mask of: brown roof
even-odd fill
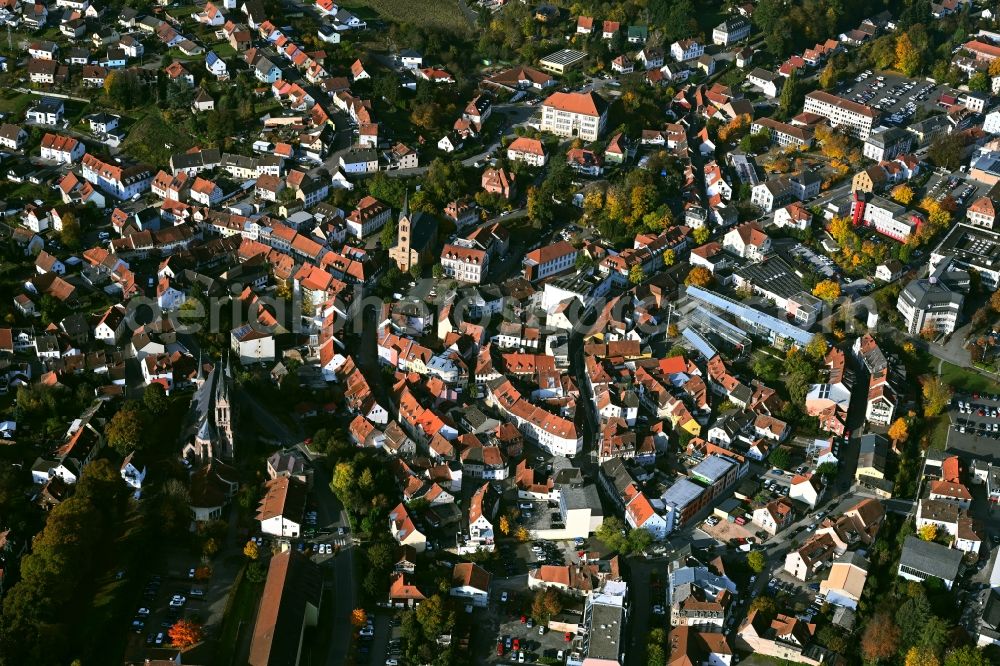
[[[292,478],[282,476],[268,481],[265,485],[265,494],[258,507],[257,519],[262,521],[277,516],[284,516],[296,522],[301,522],[305,509],[307,489],[305,484]]]
[[[292,665],[298,663],[301,639],[306,618],[307,605],[319,609],[322,591],[322,573],[320,567],[299,553],[288,551],[272,557],[253,632],[248,663],[252,666]]]
[[[548,97],[544,102],[544,106],[567,112],[597,117],[601,116],[607,110],[607,104],[600,96],[593,92],[581,93],[567,93],[557,92]]]
[[[473,587],[479,590],[488,591],[490,586],[491,578],[491,574],[480,566],[474,563],[459,563],[454,566],[452,578],[452,585],[457,587],[462,586],[466,586]]]

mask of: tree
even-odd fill
[[[904,33],[897,38],[895,51],[896,55],[895,68],[908,77],[913,76],[919,68],[920,64],[920,54],[914,46],[908,34]]]
[[[144,406],[149,413],[155,416],[164,414],[169,407],[169,403],[163,386],[158,383],[152,383],[145,388],[143,394],[143,402]]]
[[[968,85],[970,90],[976,92],[987,93],[991,92],[991,83],[989,78],[984,72],[977,72],[969,78]]]
[[[918,529],[918,535],[922,540],[929,541],[934,541],[938,536],[937,526],[933,524],[926,524]]]
[[[436,638],[454,625],[454,613],[450,611],[440,594],[435,594],[427,599],[416,608],[415,615],[426,637]]]
[[[351,625],[357,628],[363,627],[367,622],[367,611],[363,608],[356,608],[352,610],[351,617]]]
[[[760,574],[765,568],[767,564],[766,558],[761,550],[755,550],[750,552],[747,558],[747,565],[754,574]]]
[[[943,666],[988,666],[990,662],[982,651],[970,645],[968,645],[951,650],[944,656]]]
[[[838,467],[837,463],[831,462],[825,462],[816,467],[816,473],[825,479],[829,481],[836,477],[838,471]]]
[[[780,469],[787,469],[790,465],[791,459],[787,448],[783,447],[777,447],[770,453],[769,460],[771,465]]]
[[[551,195],[547,193],[547,189],[544,185],[541,189],[533,187],[529,187],[527,193],[527,209],[528,215],[536,229],[540,229],[553,221],[555,212]]]
[[[443,266],[439,263],[437,263],[432,266],[432,277],[437,280],[441,279],[445,274]]]
[[[139,449],[143,440],[144,419],[134,403],[127,403],[112,416],[105,428],[105,436],[108,444],[123,456],[134,450]]]
[[[67,249],[71,250],[75,250],[80,248],[82,244],[82,232],[80,224],[75,214],[71,211],[67,210],[61,214],[62,228],[60,234],[60,239]]]
[[[801,107],[803,95],[797,69],[793,69],[790,75],[786,78],[781,91],[779,99],[779,108],[782,114],[786,116],[790,115],[794,109]]]
[[[249,559],[253,561],[258,559],[259,555],[259,550],[257,545],[255,541],[249,540],[245,545],[243,551],[244,555]]]
[[[396,222],[391,219],[382,227],[379,237],[383,250],[388,250],[395,246],[397,237],[397,227]]]
[[[645,277],[643,269],[641,264],[637,264],[630,269],[629,274],[629,282],[634,285],[639,284],[644,281]]]
[[[749,607],[749,611],[755,611],[760,615],[769,621],[777,614],[777,604],[774,597],[762,595],[754,598]]]
[[[927,417],[933,417],[939,415],[950,403],[953,393],[953,389],[948,385],[944,383],[940,377],[934,376],[924,381],[921,389],[924,403],[924,415]]]
[[[825,358],[829,350],[829,345],[826,339],[821,333],[817,333],[812,337],[810,341],[803,349],[803,353],[814,360],[818,361]]]
[[[915,589],[916,594],[905,600],[898,608],[895,613],[895,623],[900,629],[900,639],[903,646],[912,646],[920,643],[921,636],[927,623],[932,616],[931,608],[923,588],[917,585]]]
[[[908,428],[907,423],[904,418],[900,417],[891,425],[887,433],[889,437],[894,443],[899,444],[908,438]]]
[[[499,531],[505,536],[509,535],[510,531],[510,522],[507,516],[503,514],[500,518],[498,525]]]
[[[666,662],[666,657],[663,645],[662,644],[650,642],[647,648],[647,666],[663,666]]]
[[[710,231],[707,227],[703,226],[696,228],[693,232],[693,239],[697,245],[701,245],[705,243],[710,237]]]
[[[519,526],[515,533],[515,537],[518,541],[523,543],[528,541],[530,537],[528,530],[522,526]]]
[[[667,249],[662,255],[664,267],[668,267],[673,266],[676,261],[676,257],[674,249]]]
[[[203,628],[201,624],[187,619],[180,619],[169,628],[168,634],[173,646],[180,648],[187,648],[201,641],[203,633]]]
[[[819,76],[819,83],[822,88],[828,89],[834,86],[837,82],[839,78],[839,73],[834,66],[833,59],[829,60]]]
[[[996,312],[1000,313],[1000,288],[999,290],[994,291],[990,298],[990,307]]]
[[[898,648],[900,631],[893,621],[892,617],[885,613],[878,613],[871,618],[862,636],[861,643],[861,652],[863,657],[870,662],[877,662],[888,659],[896,653]]]
[[[684,284],[689,286],[706,287],[713,282],[713,275],[707,268],[700,266],[694,266],[689,272],[684,281]]]
[[[563,609],[562,600],[558,591],[554,588],[550,587],[546,587],[538,590],[535,595],[532,603],[531,614],[534,619],[539,622],[546,622],[553,616],[558,615]]]
[[[595,532],[595,536],[606,546],[611,550],[620,553],[624,553],[627,548],[627,543],[625,533],[625,525],[622,520],[614,516],[610,516],[604,518],[602,523]]]
[[[940,661],[934,653],[925,648],[912,647],[908,651],[905,658],[905,666],[940,666]]]
[[[909,185],[901,184],[895,187],[891,192],[891,198],[897,202],[904,205],[908,205],[912,202],[914,195],[913,189]]]
[[[831,306],[840,296],[840,283],[834,280],[824,280],[818,283],[813,288],[813,296],[822,300]]]

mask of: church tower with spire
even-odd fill
[[[389,252],[390,257],[396,264],[400,271],[407,272],[412,268],[430,260],[437,231],[437,224],[434,218],[419,212],[411,215],[408,203],[408,189],[397,222],[397,238],[396,245],[391,248]]]

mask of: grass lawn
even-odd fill
[[[941,376],[944,381],[960,392],[977,392],[1000,393],[1000,383],[993,380],[974,371],[956,366],[947,362],[943,362],[941,368]]]
[[[934,423],[928,423],[928,432],[931,449],[942,451],[944,450],[947,442],[948,433],[950,425],[950,420],[945,416],[939,416]]]
[[[0,97],[0,112],[4,113],[11,114],[17,118],[23,117],[25,111],[30,104],[32,99],[32,95],[24,93],[19,93],[10,89],[6,89]]]
[[[415,12],[413,4],[404,0],[357,0],[357,4],[342,5],[360,18],[367,20],[377,15],[391,21],[413,24],[422,27],[440,28],[464,34],[469,33],[470,27],[458,6],[457,0],[426,0],[419,5],[419,12]]]
[[[253,583],[246,578],[245,569],[238,577],[238,585],[231,594],[221,630],[219,634],[214,663],[224,666],[228,666],[233,663],[240,649],[240,636],[246,636],[253,628],[253,623],[259,601],[264,587],[264,583]]]

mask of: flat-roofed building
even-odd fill
[[[558,75],[562,75],[576,67],[581,65],[586,58],[586,53],[573,49],[562,49],[540,59],[539,63],[542,69]]]

